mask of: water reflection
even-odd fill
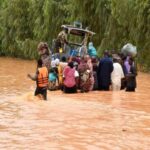
[[[48,92],[48,101],[42,101],[33,96],[34,88],[34,83],[26,78],[26,74],[29,72],[34,72],[35,68],[35,62],[16,59],[4,58],[0,58],[0,78],[1,82],[0,87],[0,120],[1,118],[0,127],[0,149],[15,150],[17,149],[22,150],[31,149],[42,150],[40,149],[49,150],[149,150],[150,144],[150,96],[148,92],[150,91],[150,86],[148,82],[150,78],[149,74],[144,74],[140,73],[138,77],[138,88],[136,93],[127,93],[123,91],[119,92],[102,92],[96,91],[88,93],[81,93],[69,95],[62,94],[61,91],[53,92]]]

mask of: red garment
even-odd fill
[[[76,85],[75,76],[75,69],[73,68],[68,67],[70,66],[66,66],[64,70],[64,78],[65,76],[64,85],[67,87],[72,87]]]

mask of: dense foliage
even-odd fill
[[[105,49],[113,50],[120,50],[123,45],[129,42],[137,46],[138,52],[138,60],[142,65],[145,69],[150,69],[150,0],[83,0],[10,0],[4,0],[0,2],[0,55],[8,55],[17,57],[28,58],[37,58],[37,53],[36,48],[39,41],[47,41],[51,46],[52,39],[56,37],[60,29],[61,24],[69,24],[76,20],[81,21],[84,27],[87,27],[97,33],[96,34],[93,39],[95,45],[100,56]]]

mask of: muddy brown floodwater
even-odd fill
[[[97,91],[88,93],[82,93],[67,95],[59,91],[53,92],[48,92],[48,101],[43,101],[38,99],[33,96],[35,86],[34,82],[29,80],[26,76],[27,73],[34,73],[36,66],[35,62],[9,58],[0,58],[0,150],[150,150],[150,75],[142,73],[138,73],[138,87],[135,93],[126,93],[125,91],[113,92],[112,91],[104,92]]]

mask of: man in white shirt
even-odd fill
[[[119,91],[121,88],[121,79],[125,77],[124,76],[123,70],[121,66],[118,62],[118,58],[116,57],[114,58],[113,59],[113,68],[114,68],[112,73],[111,74],[112,88],[113,91]]]

